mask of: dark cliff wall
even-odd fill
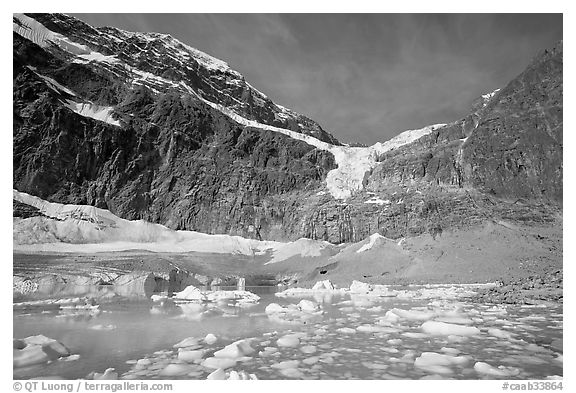
[[[46,72],[60,66],[50,75],[68,74],[69,85],[81,86],[86,81],[93,81],[92,72],[62,63],[46,54],[35,59],[42,50],[15,36],[14,67],[14,123],[13,138],[14,188],[53,201],[65,203],[89,204],[108,209],[126,219],[143,219],[164,224],[175,229],[186,229],[212,233],[230,233],[253,237],[290,237],[296,230],[292,225],[295,204],[300,200],[299,196],[320,188],[327,171],[335,167],[332,155],[318,150],[307,144],[278,133],[243,127],[206,105],[176,92],[153,95],[144,87],[123,90],[116,107],[122,128],[78,115],[61,104],[68,97],[50,88],[27,66],[32,65]],[[101,84],[101,90],[116,89],[114,81],[108,79]],[[75,67],[75,73],[67,72],[68,67]]]
[[[539,198],[554,201],[562,201],[562,182],[563,168],[562,164],[563,138],[563,56],[562,43],[558,43],[554,48],[546,50],[535,59],[521,75],[516,78],[500,91],[488,105],[477,127],[463,147],[463,156],[466,180],[479,189],[492,194],[512,197]]]
[[[13,138],[13,188],[56,202],[96,205],[127,219],[144,219],[174,228],[279,240],[294,240],[302,236],[336,243],[358,241],[377,231],[391,239],[428,232],[435,236],[446,230],[489,220],[508,220],[529,223],[553,222],[562,212],[562,44],[539,55],[528,68],[487,102],[479,101],[468,116],[382,156],[373,171],[365,176],[365,189],[346,201],[337,201],[323,191],[327,172],[335,167],[333,155],[279,133],[244,127],[176,85],[153,88],[132,83],[125,68],[117,64],[78,63],[57,48],[42,48],[14,33]],[[213,101],[231,106],[248,118],[294,130],[338,143],[309,118],[279,110],[269,99],[252,89],[238,76],[207,70],[192,61],[190,70],[173,59],[162,64],[160,53],[174,43],[169,36],[148,40],[113,29],[95,29],[65,16],[36,16],[50,28],[107,55],[116,55],[132,67],[138,66],[174,82],[185,81]],[[120,127],[79,115],[66,107],[67,100],[86,101],[112,107]],[[47,76],[77,93],[76,98],[46,82]],[[122,39],[107,40],[109,33]],[[373,197],[381,202],[369,203]]]

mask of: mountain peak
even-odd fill
[[[226,108],[235,114],[263,124],[282,128],[312,136],[326,142],[338,145],[337,139],[327,132],[317,123],[305,116],[275,104],[265,95],[250,85],[240,73],[234,70],[225,62],[207,54],[182,42],[168,34],[130,32],[112,27],[94,28],[72,17],[62,14],[14,14],[13,28],[16,33],[60,57],[72,58],[72,61],[85,63],[97,72],[113,73],[136,85],[143,85],[154,94],[163,94],[173,89],[183,94],[193,94],[209,102]]]

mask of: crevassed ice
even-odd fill
[[[335,199],[347,199],[355,192],[362,189],[366,173],[377,165],[378,156],[414,141],[445,125],[441,124],[430,125],[421,129],[406,131],[388,141],[367,147],[336,146],[320,140],[308,135],[285,129],[260,123],[243,117],[221,105],[211,102],[190,89],[191,93],[195,94],[198,98],[210,106],[226,115],[243,126],[258,128],[281,133],[305,142],[319,149],[327,151],[333,154],[338,167],[328,173],[326,181],[328,190]]]

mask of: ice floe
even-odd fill
[[[210,333],[205,336],[204,341],[206,344],[211,345],[217,342],[218,340],[218,339],[214,334]]]
[[[234,301],[238,303],[255,303],[259,301],[260,297],[252,292],[241,290],[218,290],[214,291],[206,290],[201,290],[194,286],[190,285],[180,292],[173,294],[173,301],[189,301],[212,302]]]
[[[20,339],[13,340],[13,367],[24,367],[32,365],[47,363],[53,360],[70,356],[70,351],[61,343],[54,339],[52,339],[42,335],[38,335]]]
[[[265,308],[265,312],[269,319],[279,322],[284,323],[300,324],[317,317],[321,316],[323,312],[320,305],[314,303],[308,300],[301,300],[297,305],[291,304],[284,306],[282,306],[276,303],[271,303]]]
[[[433,335],[443,335],[450,336],[448,335],[461,336],[471,336],[480,334],[480,330],[476,327],[466,326],[442,322],[432,321],[428,321],[422,324],[421,329],[426,333]]]
[[[423,368],[436,365],[445,366],[465,366],[469,363],[471,359],[465,356],[455,356],[447,354],[443,354],[432,352],[423,352],[419,357],[415,359],[414,364],[417,367]]]
[[[205,350],[188,350],[180,348],[178,352],[177,359],[186,362],[194,362],[198,360],[202,359],[206,352]]]
[[[298,336],[294,335],[286,335],[279,338],[278,339],[276,343],[278,347],[296,347],[300,345],[300,340]]]
[[[255,352],[255,349],[251,345],[252,340],[248,339],[243,339],[232,343],[226,346],[222,349],[214,353],[214,356],[220,358],[238,358],[249,355]]]
[[[335,288],[333,284],[332,284],[330,280],[322,280],[324,281],[319,281],[316,283],[314,285],[312,289],[313,290],[335,290]]]
[[[191,372],[194,368],[187,364],[169,364],[163,368],[158,375],[164,377],[175,377],[182,376],[186,375]]]
[[[516,368],[502,366],[496,367],[484,362],[476,362],[474,365],[474,369],[477,373],[491,376],[500,377],[511,377],[519,374],[520,371]]]
[[[208,375],[207,380],[258,380],[257,376],[254,374],[248,373],[244,371],[239,371],[231,370],[227,372],[223,369],[220,368]]]
[[[87,379],[100,380],[118,380],[118,374],[115,370],[115,368],[107,368],[103,373],[93,372],[90,373],[87,377]]]

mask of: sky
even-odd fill
[[[533,57],[562,38],[563,19],[561,14],[70,14],[94,26],[113,26],[131,31],[150,31],[167,33],[187,44],[225,61],[234,69],[243,74],[248,82],[277,103],[310,117],[341,141],[371,144],[389,139],[405,130],[421,128],[429,124],[446,123],[460,119],[469,113],[472,102],[481,95],[504,86],[527,66]]]

